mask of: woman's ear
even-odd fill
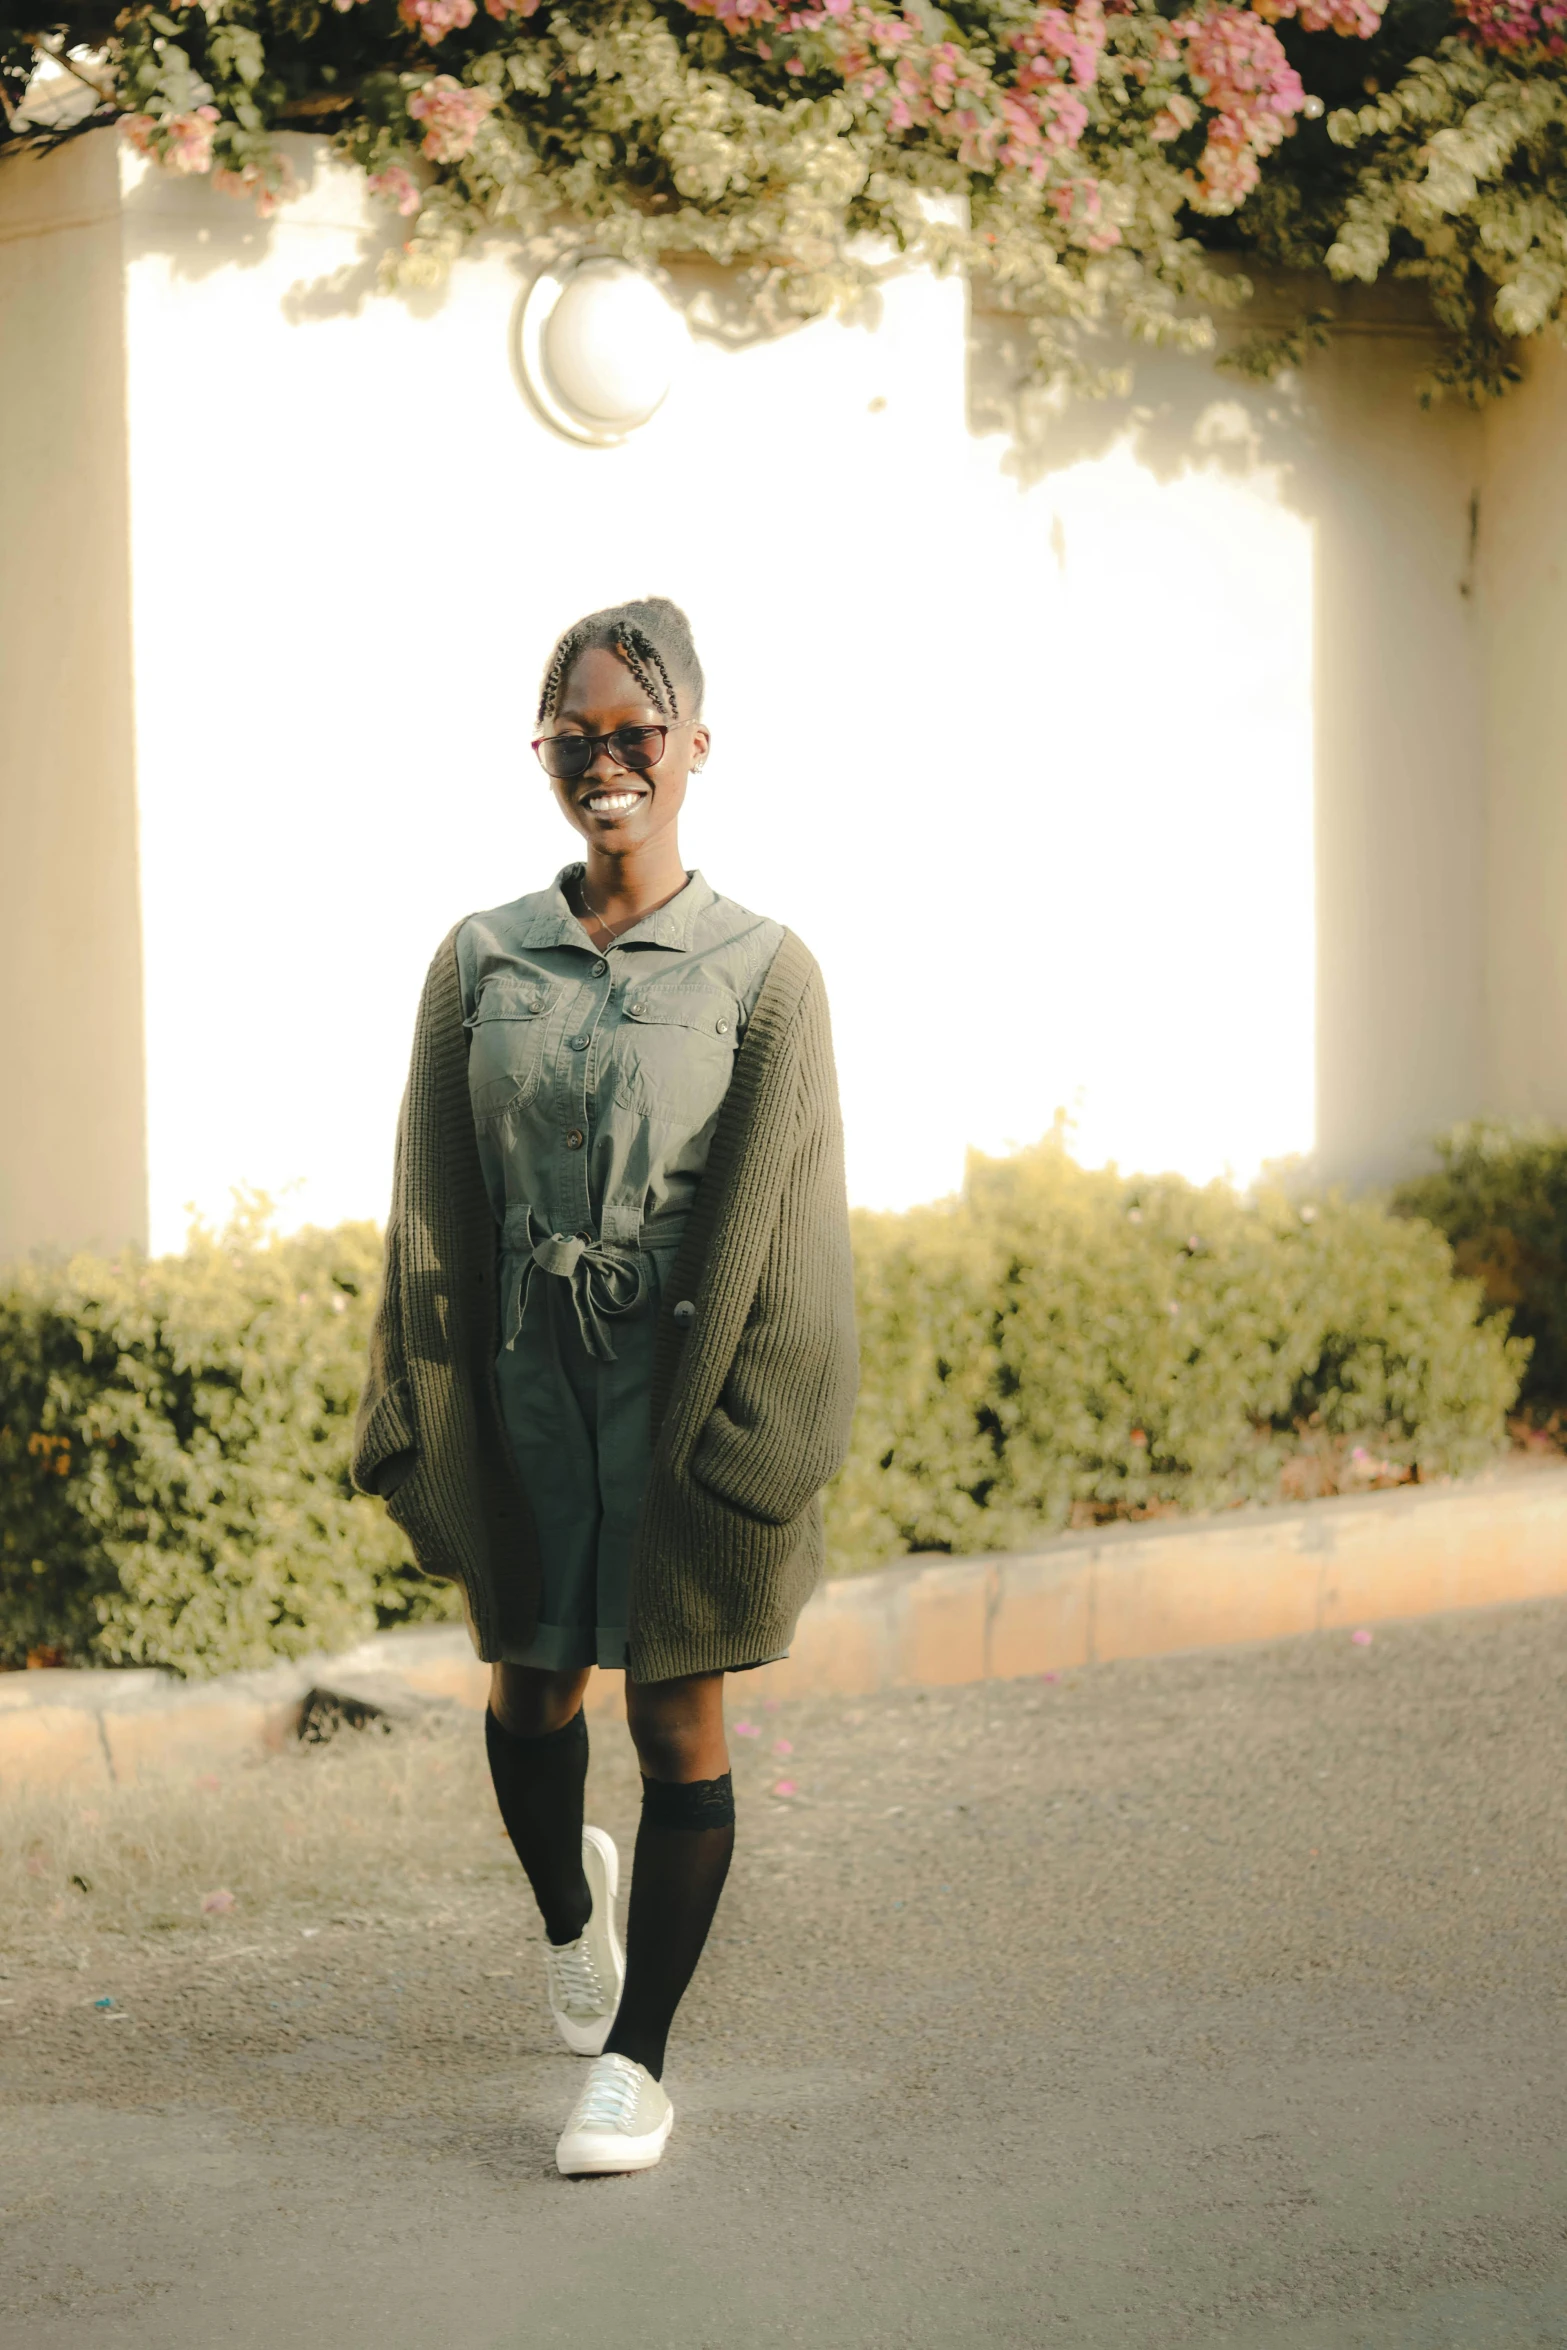
[[[693,745],[692,772],[700,772],[705,765],[711,745],[710,733],[706,726],[699,724],[693,731]]]

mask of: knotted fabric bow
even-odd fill
[[[607,1324],[636,1310],[646,1293],[646,1273],[640,1256],[575,1234],[538,1234],[530,1210],[524,1206],[508,1209],[501,1234],[505,1271],[504,1346],[511,1350],[519,1333],[529,1288],[536,1272],[566,1281],[586,1350],[593,1359],[604,1362],[616,1359]]]

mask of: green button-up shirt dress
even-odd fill
[[[472,1107],[484,1180],[500,1232],[502,1324],[497,1372],[505,1429],[535,1513],[543,1565],[538,1633],[523,1662],[558,1671],[625,1664],[631,1551],[650,1459],[649,1402],[655,1313],[699,1185],[741,1037],[783,936],[782,927],[714,894],[698,872],[678,895],[602,953],[570,910],[564,889],[583,869],[567,866],[551,887],[467,920],[457,937]]]

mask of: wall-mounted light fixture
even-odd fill
[[[599,445],[618,444],[650,419],[668,396],[689,341],[684,323],[652,273],[618,257],[588,253],[543,272],[530,287],[517,315],[517,363],[528,395],[544,420],[572,439]]]

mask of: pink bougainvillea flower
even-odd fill
[[[204,105],[189,113],[176,115],[167,119],[164,127],[170,141],[163,154],[164,167],[181,174],[205,174],[211,168],[215,127],[220,119],[218,108]]]
[[[1150,136],[1157,142],[1166,143],[1175,139],[1193,126],[1199,117],[1200,110],[1194,101],[1184,93],[1176,92],[1168,96],[1166,103],[1150,124]]]
[[[796,1795],[797,1791],[796,1783],[787,1779],[776,1782],[772,1790],[775,1796],[783,1798],[790,1798]]]
[[[732,27],[769,21],[778,14],[775,0],[694,0],[695,13],[713,15],[721,22]]]
[[[426,127],[421,150],[429,160],[439,163],[455,163],[468,156],[483,121],[500,101],[493,92],[467,88],[450,76],[442,75],[435,77],[409,99],[408,112]]]
[[[1187,184],[1204,211],[1217,214],[1235,210],[1258,182],[1260,158],[1280,145],[1305,106],[1305,91],[1276,34],[1253,10],[1210,6],[1202,12],[1179,20],[1172,29],[1187,43],[1187,62],[1192,81],[1209,113],[1206,145]]]
[[[499,22],[515,16],[525,20],[534,15],[543,0],[484,0],[486,12]]]
[[[219,1914],[229,1912],[235,1905],[236,1897],[233,1892],[227,1889],[219,1889],[203,1895],[200,1906],[202,1914]]]
[[[1510,56],[1539,50],[1552,57],[1561,57],[1567,49],[1567,0],[1458,0],[1458,12],[1466,19],[1482,45]]]
[[[1346,37],[1370,38],[1379,30],[1386,0],[1252,0],[1256,13],[1270,21],[1297,16],[1303,29],[1308,32],[1332,30]]]
[[[1373,1640],[1373,1632],[1368,1628],[1361,1627],[1354,1630],[1350,1635],[1352,1643],[1359,1646],[1369,1646]]]
[[[292,168],[286,157],[279,157],[274,164],[275,177],[271,177],[256,163],[247,163],[237,170],[221,169],[213,173],[213,187],[236,198],[251,197],[259,218],[269,219],[294,192],[296,185]]]
[[[761,1734],[760,1726],[748,1720],[734,1723],[735,1734],[742,1737],[756,1737]]]
[[[773,1751],[776,1755],[785,1756],[793,1752],[793,1742],[786,1738],[780,1738],[774,1742]]]
[[[371,175],[367,183],[370,192],[391,203],[402,216],[407,217],[417,212],[421,201],[421,193],[418,183],[404,166],[394,163]]]
[[[182,175],[205,174],[211,167],[214,133],[220,118],[217,107],[206,104],[192,111],[156,118],[145,114],[124,117],[125,133],[139,152],[161,163],[165,168]]]
[[[450,31],[464,29],[471,23],[476,12],[475,0],[399,0],[399,18],[409,30],[419,32],[428,45],[438,43]]]

